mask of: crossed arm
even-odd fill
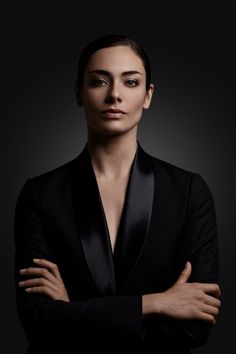
[[[63,336],[68,332],[71,340],[73,334],[76,339],[79,331],[82,335],[105,335],[109,332],[124,335],[142,336],[142,317],[146,319],[144,328],[148,325],[147,332],[151,330],[149,323],[155,328],[155,335],[159,332],[159,338],[179,340],[189,347],[201,345],[207,340],[211,324],[215,323],[220,308],[220,289],[216,283],[217,267],[218,260],[217,255],[216,229],[213,203],[208,191],[200,182],[198,177],[193,185],[190,201],[187,235],[192,235],[185,240],[192,243],[186,246],[192,251],[186,255],[193,265],[188,262],[176,282],[167,290],[161,293],[146,294],[142,296],[138,295],[110,296],[96,298],[86,301],[70,301],[66,288],[57,265],[49,261],[51,257],[42,229],[42,223],[36,189],[31,181],[27,182],[22,192],[17,205],[15,230],[16,240],[16,280],[21,282],[17,286],[17,293],[18,311],[25,331],[30,341],[36,341],[40,340],[54,329],[57,337]],[[200,282],[188,282],[191,274],[193,279],[201,279]],[[26,267],[30,265],[25,271],[19,270],[22,265]],[[149,314],[158,314],[153,318],[149,321]],[[34,266],[31,265],[34,257],[40,260],[34,260]],[[206,275],[202,269],[206,270]]]
[[[219,308],[221,304],[220,299],[220,290],[218,284],[198,283],[189,283],[187,282],[192,270],[191,263],[187,262],[186,265],[175,284],[165,292],[145,295],[142,296],[142,310],[143,316],[150,314],[159,314],[182,320],[204,320],[215,324],[219,312]],[[20,274],[34,277],[34,278],[19,282],[19,286],[25,288],[26,293],[38,293],[45,294],[53,300],[61,300],[66,302],[70,302],[67,291],[57,265],[45,259],[35,259],[33,260],[37,267],[32,267],[20,270]]]

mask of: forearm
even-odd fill
[[[150,337],[160,341],[171,343],[178,343],[182,346],[191,348],[200,346],[207,342],[210,332],[212,325],[211,323],[206,321],[200,320],[195,320],[177,319],[163,314],[166,310],[163,301],[163,296],[160,292],[160,294],[149,294],[142,296],[142,309],[144,332],[148,342]]]
[[[210,331],[211,325],[215,322],[220,306],[220,290],[218,284],[204,283],[186,283],[191,274],[192,268],[190,263],[188,262],[174,285],[164,292],[144,295],[142,298],[142,313],[145,324],[146,333],[152,336],[158,335],[162,339],[176,341],[181,343],[185,346],[190,347],[199,346],[207,341]]]
[[[98,337],[104,339],[108,336],[124,338],[127,337],[141,339],[142,333],[141,296],[107,296],[99,298],[95,298],[85,301],[79,301],[65,302],[60,300],[54,301],[46,298],[46,296],[37,296],[31,295],[31,299],[27,293],[28,300],[18,303],[19,314],[26,334],[30,342],[46,338],[48,334],[53,332],[59,338],[67,335],[71,340],[78,339],[89,338],[92,340]]]
[[[155,293],[157,294],[151,294],[143,295],[142,298],[142,313],[143,317],[153,314],[161,314],[162,309],[161,294]]]

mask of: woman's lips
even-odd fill
[[[109,110],[102,111],[102,113],[105,117],[110,118],[119,118],[123,116],[125,114],[126,114],[124,111],[116,109],[107,109]]]

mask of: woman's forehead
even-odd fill
[[[143,63],[141,58],[135,53],[131,47],[127,46],[114,46],[116,47],[111,47],[99,49],[99,50],[92,54],[88,62],[86,70],[88,71],[99,70],[105,70],[110,72],[117,71],[123,72],[126,71],[139,71],[143,72],[145,71]]]

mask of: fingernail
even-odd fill
[[[40,261],[40,259],[35,259],[34,257],[33,261],[36,262]]]
[[[21,274],[25,273],[26,269],[22,269],[18,272]]]
[[[30,292],[31,290],[31,288],[26,288],[25,290],[26,292]]]
[[[23,281],[19,282],[18,284],[20,287],[24,285],[25,282]]]

